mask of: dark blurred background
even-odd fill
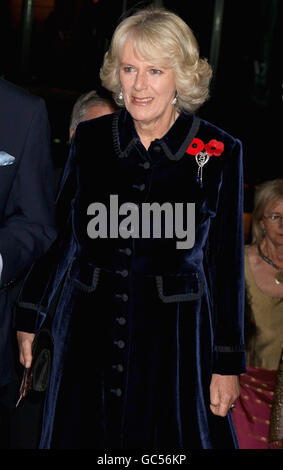
[[[244,149],[245,209],[248,213],[252,208],[254,189],[260,183],[269,179],[283,177],[283,153],[281,148],[282,110],[282,11],[282,0],[166,0],[144,1],[122,0],[0,0],[0,74],[5,78],[43,97],[47,105],[52,132],[52,154],[55,166],[61,166],[68,152],[68,129],[71,110],[76,99],[83,92],[100,88],[99,71],[113,32],[123,14],[130,9],[151,4],[165,7],[179,14],[193,30],[199,42],[201,56],[207,57],[214,71],[210,100],[198,111],[199,116],[212,122],[242,140]]]

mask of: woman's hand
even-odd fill
[[[236,400],[240,394],[239,378],[235,375],[227,375],[213,374],[212,377],[210,387],[210,408],[213,414],[224,417],[226,416],[231,406]]]
[[[32,360],[32,343],[35,336],[35,335],[36,334],[19,331],[17,333],[17,337],[19,349],[19,358],[20,362],[25,368],[29,368],[31,366]]]

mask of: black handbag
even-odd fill
[[[20,396],[16,406],[20,403],[21,399],[27,396],[29,392],[33,391],[36,392],[45,392],[49,382],[53,357],[54,347],[54,343],[51,331],[51,325],[50,318],[47,318],[46,322],[35,335],[32,345],[32,363],[30,368],[25,368],[24,371],[20,388]]]
[[[46,327],[41,328],[35,336],[32,346],[32,353],[33,357],[32,364],[30,370],[31,380],[31,384],[32,390],[38,392],[42,392],[46,390],[49,381],[53,356],[53,352],[54,346],[52,334],[50,329]]]

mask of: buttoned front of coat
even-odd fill
[[[34,305],[49,303],[60,281],[65,278],[54,318],[53,331],[55,339],[54,365],[45,406],[41,447],[148,448],[234,448],[237,444],[230,417],[219,419],[209,410],[209,386],[212,373],[234,375],[245,371],[243,336],[243,293],[242,184],[241,142],[211,124],[183,112],[165,136],[152,142],[148,150],[144,148],[136,132],[131,116],[123,111],[81,124],[74,140],[65,175],[65,181],[72,172],[76,173],[76,191],[72,198],[72,215],[67,240],[60,248],[47,296],[44,302],[38,288],[38,299],[33,299]],[[191,248],[178,249],[176,232],[172,238],[166,237],[164,223],[159,238],[141,236],[142,230],[134,237],[112,226],[114,214],[110,197],[121,205],[131,203],[141,222],[143,204],[194,204],[194,244]],[[197,177],[199,167],[194,156],[186,152],[194,137],[206,143],[214,139],[224,144],[223,154],[209,158],[202,170],[202,185]],[[107,234],[100,238],[91,238],[87,229],[91,219],[88,207],[97,202],[105,206],[107,217]],[[26,316],[26,324],[35,324],[38,318],[36,310],[24,313],[24,303],[31,300],[31,277],[23,291],[17,318]],[[119,225],[125,216],[117,218]]]

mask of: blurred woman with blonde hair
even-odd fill
[[[247,373],[240,376],[241,394],[232,413],[238,435],[240,448],[255,449],[264,449],[272,445],[270,427],[271,407],[276,405],[273,401],[274,390],[279,366],[283,341],[283,179],[275,179],[263,183],[256,189],[254,208],[252,216],[252,243],[245,248],[246,302],[246,316]]]

